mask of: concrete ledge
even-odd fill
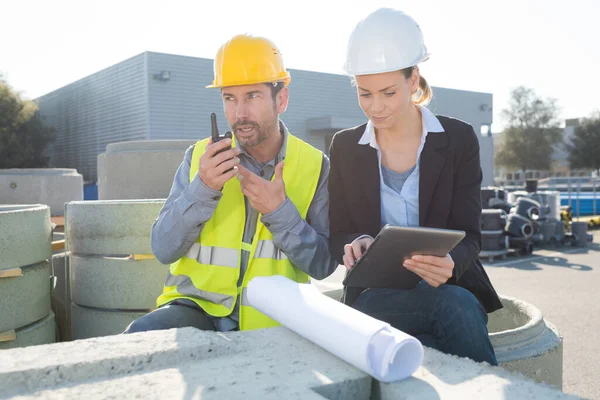
[[[169,266],[162,264],[157,259],[149,259],[136,261],[129,258],[99,257],[85,257],[70,255],[70,264],[72,301],[78,305],[97,308],[128,310],[141,310],[154,309],[156,305],[156,300],[162,291]]]
[[[392,384],[373,382],[372,378],[283,327],[264,330],[226,333],[204,332],[190,328],[122,335],[0,352],[0,392],[5,396],[18,396],[23,399],[42,398],[118,398],[253,399],[381,399],[478,399],[482,398],[513,399],[575,399],[560,392],[499,368],[451,356],[426,348],[424,364],[411,378]]]
[[[0,170],[0,204],[47,204],[50,208],[53,216],[62,216],[64,212],[64,204],[70,201],[83,200],[83,177],[74,169],[58,169],[48,168],[46,169],[12,169]]]
[[[66,227],[66,234],[69,251],[73,254],[80,255],[93,255],[116,256],[134,254],[151,254],[150,235],[151,227],[165,200],[110,200],[108,201],[96,201],[74,202],[67,204]]]
[[[53,343],[57,340],[55,334],[56,330],[55,317],[54,313],[50,312],[47,316],[39,321],[20,329],[16,330],[16,340],[5,342],[0,342],[0,350],[10,349],[31,346],[35,346]]]
[[[71,303],[71,335],[73,340],[84,339],[105,336],[121,334],[129,324],[134,320],[146,314],[149,311],[126,311],[97,309],[84,307]]]
[[[51,241],[52,232],[49,207],[45,205],[0,205],[0,270],[21,267],[34,264],[50,258],[52,254]]]
[[[47,260],[43,262],[22,268],[23,276],[0,279],[0,332],[21,328],[41,319],[48,315],[50,310],[51,300],[50,264]]]

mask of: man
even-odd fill
[[[157,309],[131,323],[124,333],[192,326],[199,329],[224,331],[255,329],[276,326],[276,322],[247,304],[246,289],[250,280],[256,276],[282,275],[301,283],[310,281],[310,277],[322,279],[331,274],[337,265],[330,255],[328,247],[328,202],[327,181],[330,161],[323,153],[290,134],[278,117],[288,106],[290,76],[275,45],[267,39],[239,34],[220,47],[214,62],[215,80],[208,87],[220,89],[226,117],[235,137],[213,143],[211,138],[200,141],[186,151],[185,157],[176,174],[170,194],[152,228],[152,248],[159,262],[171,264],[162,295],[157,300]]]

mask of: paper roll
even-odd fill
[[[248,286],[248,300],[250,305],[281,324],[345,361],[382,382],[391,382],[400,380],[412,375],[421,364],[423,359],[423,346],[417,339],[398,330],[385,323],[321,294],[312,284],[300,284],[281,276],[270,276],[253,278]]]

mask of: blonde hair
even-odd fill
[[[432,90],[427,81],[422,75],[419,75],[419,87],[412,97],[413,103],[419,105],[426,105],[431,101],[433,94]],[[401,71],[406,79],[408,79],[412,76],[413,72],[416,68],[416,66],[406,68]]]

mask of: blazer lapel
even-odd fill
[[[419,174],[420,172],[419,185],[419,221],[421,226],[425,226],[429,209],[435,189],[446,160],[447,156],[448,141],[447,132],[442,132],[438,133],[428,133],[424,147],[420,157]]]
[[[368,145],[358,145],[357,156],[355,160],[353,160],[357,178],[355,182],[363,182],[362,188],[356,188],[364,193],[367,208],[362,211],[379,219],[381,214],[381,206],[380,183],[379,168],[377,154],[375,149]],[[359,179],[360,175],[364,179]],[[380,225],[380,220],[377,221]]]

